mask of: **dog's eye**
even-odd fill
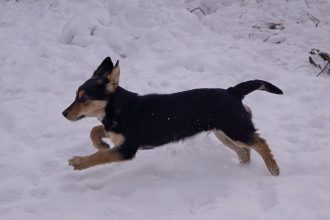
[[[79,102],[82,102],[83,103],[87,101],[88,99],[87,95],[83,95],[83,96],[79,98]]]

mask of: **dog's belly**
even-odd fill
[[[144,129],[138,136],[136,132],[135,134],[135,138],[134,138],[139,147],[139,149],[150,149],[170,143],[184,140],[188,138],[204,131],[212,130],[214,128],[206,126],[202,127],[193,127],[195,126],[182,127],[178,126],[173,128],[174,127],[158,126],[162,128],[160,129],[155,129],[157,128],[151,129]]]
[[[145,146],[140,146],[139,149],[142,150],[147,150],[155,148],[157,146],[147,145],[143,145]]]

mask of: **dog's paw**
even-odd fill
[[[69,166],[73,166],[74,168],[74,170],[80,170],[85,169],[89,167],[85,157],[74,156],[73,158],[72,158],[68,161],[69,165]]]

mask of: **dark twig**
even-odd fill
[[[313,48],[309,53],[312,55],[318,54],[316,55],[318,55],[325,61],[327,61],[327,64],[322,68],[320,64],[316,64],[314,60],[313,60],[311,56],[309,56],[309,62],[316,67],[321,69],[321,71],[315,76],[317,77],[329,66],[330,62],[330,55],[328,53],[322,52],[318,49]],[[330,74],[330,69],[328,69],[328,73]]]
[[[317,27],[320,22],[319,19],[318,19],[312,15],[313,14],[308,13],[309,18],[313,21],[316,27]]]
[[[322,52],[320,52],[319,55],[323,60],[328,61],[330,62],[330,58],[329,54]]]
[[[319,50],[314,48],[309,52],[311,55],[315,55],[316,51],[318,53],[321,51]]]
[[[273,30],[277,29],[280,30],[285,28],[283,24],[281,23],[266,23],[266,24],[269,29],[273,29]]]
[[[312,57],[309,57],[309,62],[316,67],[322,69],[322,67],[318,64],[316,64],[314,60],[313,61]]]
[[[204,17],[206,15],[204,11],[199,7],[196,8],[189,11],[192,13],[197,10],[199,10],[203,13]]]
[[[322,52],[317,53],[319,54],[319,55],[324,61],[328,61],[326,65],[325,66],[321,71],[316,77],[320,75],[327,67],[330,63],[330,58],[329,54]],[[330,74],[330,69],[328,71]]]
[[[328,65],[329,65],[330,61],[325,65],[325,67],[319,72],[320,73],[315,76],[317,77],[325,70]]]
[[[265,40],[264,38],[263,42],[266,42],[269,38],[278,34],[279,33],[275,33],[276,34],[269,35]]]

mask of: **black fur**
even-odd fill
[[[111,131],[122,134],[125,138],[125,142],[122,147],[124,157],[129,158],[133,157],[139,148],[150,148],[181,140],[192,136],[204,131],[209,131],[215,129],[221,130],[232,139],[246,143],[250,143],[256,130],[252,122],[250,113],[243,106],[240,98],[232,94],[233,88],[228,90],[222,89],[198,89],[171,94],[162,95],[156,94],[141,96],[119,87],[115,93],[109,95],[106,110],[106,116],[102,121],[107,131]],[[245,94],[245,91],[234,87],[235,94]],[[246,82],[245,87],[249,88],[250,82]],[[252,81],[251,83],[259,82],[264,83],[263,81]]]
[[[255,90],[263,90],[276,94],[283,94],[283,93],[280,89],[268,82],[260,80],[250,80],[252,81],[247,81],[239,84],[233,87],[228,88],[228,91],[232,94],[236,96],[237,98],[242,99],[244,98],[244,96],[254,91]]]
[[[104,92],[106,84],[106,82],[105,80],[90,78],[92,79],[87,80],[84,84],[79,87],[78,91],[80,90],[84,90],[90,99],[97,100],[106,100],[108,99],[108,95]]]
[[[98,68],[94,71],[93,76],[93,78],[98,77],[102,77],[108,72],[112,70],[114,66],[112,61],[110,57],[106,57],[108,58],[105,58]]]

